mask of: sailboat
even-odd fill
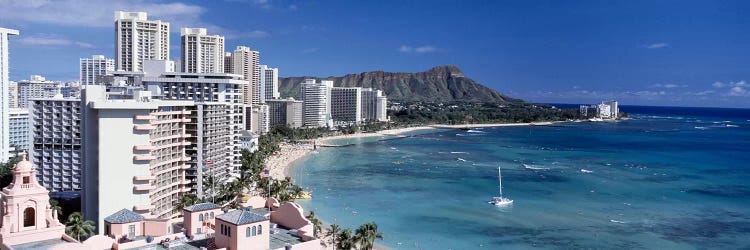
[[[509,205],[513,203],[513,200],[503,197],[502,192],[502,182],[501,169],[499,165],[498,168],[498,174],[499,192],[499,196],[497,197],[493,197],[493,198],[489,203],[494,205],[497,206],[505,206]]]

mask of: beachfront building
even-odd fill
[[[222,207],[216,204],[206,202],[208,203],[199,203],[183,208],[183,216],[184,220],[183,227],[187,236],[196,239],[200,239],[207,238],[214,230],[216,224],[215,222],[216,216],[223,214]]]
[[[70,191],[80,191],[83,173],[81,144],[82,146],[80,113],[81,106],[80,99],[49,98],[47,99],[34,99],[30,101],[29,111],[31,119],[31,142],[30,160],[38,168],[37,177],[41,185],[53,192]]]
[[[357,125],[361,123],[362,115],[362,102],[361,87],[333,87],[331,90],[331,116],[337,126],[348,125]]]
[[[28,108],[29,102],[32,98],[52,98],[59,95],[62,96],[62,83],[52,81],[48,81],[45,77],[37,75],[32,75],[29,80],[24,80],[18,81],[18,108]]]
[[[588,106],[586,105],[580,105],[579,110],[579,115],[584,118],[586,118],[588,115]]]
[[[104,217],[126,208],[146,218],[172,219],[180,215],[175,207],[181,196],[191,191],[191,183],[188,179],[186,172],[190,167],[191,158],[187,153],[187,148],[191,148],[195,145],[189,139],[191,135],[186,128],[193,122],[191,115],[195,102],[184,100],[154,100],[149,91],[139,91],[134,94],[133,99],[108,99],[104,86],[87,86],[82,96],[83,163],[87,172],[83,175],[82,208],[85,217],[96,222],[99,234],[104,231]]]
[[[611,116],[612,119],[616,119],[619,118],[619,111],[618,102],[614,100],[613,100],[609,102],[603,102],[606,104],[610,106],[610,110]]]
[[[608,119],[612,118],[611,106],[607,104],[603,103],[597,105],[597,110],[598,118],[604,119]]]
[[[259,97],[260,99],[260,103],[264,103],[268,100],[277,99],[281,96],[278,90],[278,68],[271,68],[266,65],[259,65],[259,69],[260,81],[259,85],[260,87],[260,93]]]
[[[303,102],[290,98],[286,99],[275,99],[265,100],[269,108],[269,128],[286,126],[292,128],[298,128],[302,126],[302,118]]]
[[[9,85],[10,84],[9,77],[9,47],[8,49],[9,36],[15,35],[19,35],[19,31],[0,27],[0,162],[4,162],[8,160],[11,148],[9,136],[9,112],[11,107],[10,98],[11,95]]]
[[[259,52],[251,50],[249,47],[243,46],[237,46],[232,55],[232,74],[242,75],[248,84],[242,86],[243,99],[243,103],[247,105],[255,105],[260,104],[260,87],[259,58]]]
[[[306,79],[302,84],[301,82],[300,98],[303,102],[303,126],[308,127],[333,127],[333,120],[331,116],[331,90],[333,87],[333,81],[325,80],[318,82],[314,79]]]
[[[30,126],[29,111],[26,109],[15,108],[11,108],[9,112],[9,145],[13,147],[13,151],[27,151],[30,149],[29,136]]]
[[[188,162],[189,168],[187,172],[188,177],[199,196],[203,195],[202,181],[204,176],[205,170],[217,180],[224,180],[239,169],[241,153],[240,144],[240,138],[241,131],[245,130],[245,112],[243,102],[242,86],[248,83],[241,75],[221,73],[196,73],[172,72],[165,61],[147,61],[146,75],[140,80],[145,89],[151,91],[153,99],[170,100],[180,100],[193,101],[194,105],[189,108],[191,112],[191,122],[187,124],[188,139],[195,146],[188,148],[187,153],[191,159]]]
[[[385,112],[382,108],[382,103],[379,107],[379,102],[382,102],[386,100],[386,98],[381,90],[374,89],[370,88],[362,88],[361,93],[361,112],[362,116],[361,120],[364,122],[377,121],[386,121],[387,119]]]
[[[2,203],[0,207],[0,213],[3,217],[0,223],[0,249],[49,249],[57,245],[65,244],[64,238],[71,239],[65,236],[65,226],[59,221],[57,212],[50,208],[49,201],[49,191],[39,184],[36,179],[36,170],[33,164],[27,160],[24,153],[21,159],[11,170],[12,182],[0,191]]]
[[[106,75],[108,71],[115,71],[114,60],[115,59],[107,58],[103,55],[94,55],[90,58],[80,58],[79,77],[79,83],[82,85],[92,85],[97,84],[97,78]]]
[[[216,35],[208,35],[206,28],[181,28],[182,61],[180,65],[182,72],[195,73],[224,73],[225,68],[224,47],[224,37]]]
[[[169,60],[170,46],[170,32],[169,23],[158,20],[148,20],[147,12],[130,12],[116,11],[114,14],[115,38],[115,68],[119,71],[144,71],[144,60]]]
[[[246,116],[248,128],[252,133],[260,134],[264,134],[269,132],[269,105],[253,105],[251,107],[246,105],[246,113],[250,115]]]
[[[217,247],[229,250],[238,250],[242,249],[251,250],[262,250],[269,249],[270,245],[270,235],[269,218],[249,210],[239,209],[216,216],[215,241]]]
[[[389,119],[387,115],[387,98],[384,96],[380,96],[376,98],[376,120],[379,121],[388,121]]]

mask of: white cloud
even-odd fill
[[[687,87],[687,85],[668,84],[655,84],[651,86],[655,88],[668,88],[666,89],[676,88]]]
[[[749,93],[748,92],[744,87],[740,86],[736,86],[731,88],[728,94],[730,96],[745,96]]]
[[[437,48],[433,46],[427,45],[416,47],[409,46],[405,45],[403,45],[399,47],[398,51],[406,53],[414,52],[417,53],[427,53],[434,52],[438,50]]]
[[[712,86],[717,88],[721,88],[725,87],[725,84],[721,82],[714,82],[712,85]]]
[[[307,48],[301,51],[303,52],[301,53],[306,54],[314,53],[320,50],[319,49],[319,48]]]
[[[645,48],[650,49],[656,49],[665,48],[669,46],[669,44],[667,43],[654,43],[652,44],[644,45]]]
[[[746,81],[742,80],[741,81],[725,83],[723,82],[718,82],[718,81],[713,83],[712,86],[716,88],[726,88],[730,89],[726,93],[725,95],[730,96],[750,96],[750,91],[749,93],[747,89],[747,85]]]
[[[71,40],[58,35],[42,34],[38,34],[36,35],[24,36],[18,40],[24,45],[39,46],[74,46],[84,48],[91,48],[95,47],[92,44],[78,41]]]

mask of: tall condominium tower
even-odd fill
[[[259,69],[260,81],[259,85],[260,87],[260,93],[259,97],[260,99],[260,103],[265,103],[267,100],[280,98],[280,94],[278,90],[278,68],[271,68],[266,65],[259,65]]]
[[[136,91],[130,99],[109,100],[104,86],[87,86],[82,95],[82,131],[84,131],[83,160],[86,172],[83,177],[82,210],[84,216],[96,222],[99,235],[105,232],[103,219],[125,207],[147,218],[173,219],[181,214],[175,207],[181,197],[191,191],[190,184],[186,177],[190,156],[186,154],[186,149],[193,146],[186,128],[191,121],[189,108],[195,104],[191,101],[152,100],[149,91]]]
[[[238,46],[232,54],[233,64],[233,73],[244,76],[244,79],[250,83],[242,88],[243,98],[243,103],[247,105],[256,104],[260,104],[260,89],[259,58],[259,51],[253,51],[248,47],[242,46]]]
[[[331,116],[331,90],[333,86],[333,81],[324,80],[320,82],[316,82],[315,79],[306,79],[301,85],[300,98],[303,102],[303,125],[306,127],[333,127],[333,120]]]
[[[266,104],[269,108],[268,116],[269,124],[269,128],[280,127],[286,126],[292,128],[298,128],[302,126],[302,118],[303,102],[295,100],[292,97],[287,99],[274,99],[266,100]]]
[[[9,74],[8,72],[9,68],[8,37],[11,35],[19,35],[19,31],[0,27],[0,162],[8,161],[10,148],[11,146],[9,140],[9,107],[10,109],[9,100]]]
[[[189,73],[224,73],[225,68],[224,45],[224,37],[216,35],[207,35],[207,30],[204,28],[181,28],[181,34],[182,56],[181,71]]]
[[[30,159],[37,167],[37,178],[40,184],[52,192],[68,191],[80,191],[83,172],[81,147],[82,143],[81,116],[81,104],[79,99],[48,98],[46,99],[31,99],[29,109],[31,120],[31,148]]]
[[[49,81],[43,77],[38,75],[32,75],[29,80],[23,80],[18,82],[18,108],[27,108],[31,99],[36,98],[52,98],[58,95],[63,95],[63,83],[59,82]]]
[[[363,122],[376,121],[385,121],[387,120],[385,108],[386,108],[385,103],[381,103],[379,107],[379,102],[386,102],[387,100],[382,91],[370,88],[363,88],[361,91],[361,113]]]
[[[233,54],[230,52],[225,52],[224,57],[224,73],[233,73]]]
[[[29,137],[30,126],[29,111],[26,109],[15,108],[11,108],[9,114],[9,122],[10,144],[13,148],[14,146],[16,152],[23,151],[28,151],[30,148]]]
[[[90,58],[80,58],[80,69],[79,80],[81,85],[92,85],[96,84],[96,77],[107,75],[107,71],[114,71],[114,59],[107,58],[103,55],[94,55]]]
[[[260,135],[265,134],[269,132],[269,105],[259,104],[261,105],[246,106],[246,114],[250,114],[246,118],[246,123],[249,122],[250,124],[250,132]]]
[[[143,71],[143,62],[146,60],[169,60],[169,23],[158,20],[147,20],[147,12],[130,12],[116,11],[114,15],[115,35],[115,56],[116,70],[127,71]]]
[[[331,90],[331,117],[336,123],[336,125],[351,125],[360,124],[362,116],[361,111],[361,92],[362,92],[360,87],[333,87]]]
[[[19,99],[18,90],[18,83],[14,81],[10,81],[8,85],[8,103],[10,108],[18,108],[18,97]]]

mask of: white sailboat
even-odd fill
[[[513,200],[503,197],[502,192],[502,182],[501,169],[499,165],[498,169],[498,173],[499,191],[499,196],[497,197],[493,197],[493,198],[489,203],[494,205],[497,206],[505,206],[509,205],[513,203]]]

